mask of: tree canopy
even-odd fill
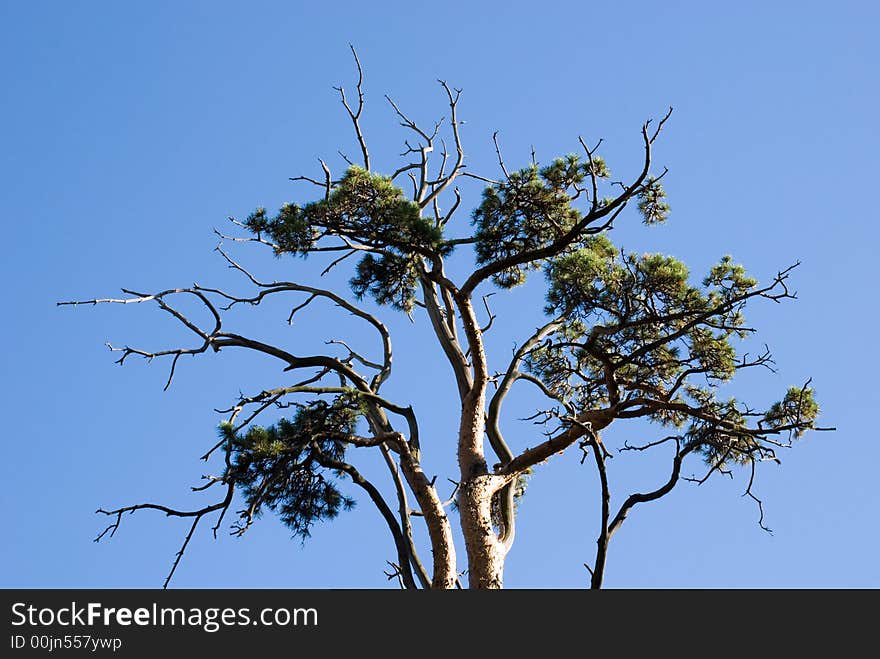
[[[90,303],[155,303],[199,339],[197,346],[153,350],[119,347],[121,364],[130,356],[170,358],[169,386],[179,357],[239,348],[276,358],[290,383],[241,397],[224,412],[218,440],[203,458],[223,460],[222,472],[195,490],[221,489],[219,501],[189,510],[148,503],[101,511],[114,521],[99,537],[117,532],[123,514],[149,508],[193,520],[169,576],[169,580],[202,519],[216,514],[215,536],[236,496],[244,503],[230,530],[241,536],[266,509],[276,514],[294,535],[306,538],[318,522],[332,519],[355,503],[346,480],[376,507],[395,544],[391,575],[407,588],[501,588],[505,558],[515,539],[516,503],[537,466],[574,447],[597,469],[600,518],[595,555],[588,565],[592,587],[602,586],[609,541],[636,505],[664,497],[680,482],[683,460],[700,455],[707,467],[700,482],[738,467],[749,471],[747,492],[764,512],[752,489],[756,468],[816,426],[819,409],[809,382],[788,388],[775,403],[761,405],[719,395],[719,387],[744,369],[773,366],[770,351],[741,355],[736,342],[756,332],[746,321],[746,305],[753,300],[783,301],[795,297],[788,284],[794,265],[761,283],[727,255],[696,281],[683,261],[662,253],[628,253],[613,243],[608,232],[628,207],[647,225],[664,223],[670,212],[660,173],[652,173],[652,148],[671,112],[642,126],[643,163],[627,181],[615,180],[599,148],[578,137],[581,154],[566,154],[543,166],[534,160],[522,169],[509,170],[494,137],[500,175],[493,178],[468,169],[457,115],[461,92],[440,81],[448,106],[448,144],[440,135],[443,119],[428,132],[411,120],[391,98],[387,99],[409,137],[402,165],[375,171],[360,122],[364,107],[363,76],[358,56],[357,103],[338,90],[362,154],[359,165],[349,160],[338,179],[322,159],[323,178],[294,177],[315,187],[314,199],[284,204],[276,213],[259,207],[235,225],[245,233],[223,239],[263,244],[277,256],[328,255],[327,272],[355,256],[348,293],[286,281],[261,281],[220,246],[217,252],[254,290],[249,296],[197,285],[151,293],[123,290],[128,297],[86,300]],[[392,375],[391,333],[380,317],[385,307],[427,324],[450,367],[460,402],[458,436],[423,447],[412,402],[388,400],[380,389]],[[320,298],[363,320],[374,331],[381,360],[367,358],[344,341],[333,339],[348,355],[306,354],[226,330],[223,312],[286,294],[297,298],[287,321]],[[483,341],[495,318],[483,296],[490,322],[481,325],[473,300],[489,287],[511,294],[531,276],[543,276],[546,283],[545,323],[534,331],[525,331],[508,363],[490,365]],[[607,460],[618,451],[653,451],[671,458],[668,480],[656,489],[633,493],[613,508]],[[533,411],[540,430],[526,448],[515,451],[502,434],[503,402],[517,381],[534,386],[549,403]],[[445,501],[420,463],[424,451],[453,451],[459,464],[454,497]],[[642,445],[605,446],[602,430],[635,418],[653,423],[662,437]],[[359,452],[379,451],[388,469],[388,483],[375,484],[357,468]],[[469,223],[460,219],[462,180],[484,187]],[[455,250],[472,250],[472,268],[462,278],[449,275],[444,263]],[[209,326],[194,321],[175,302],[180,296],[194,298],[209,311]],[[426,525],[432,564],[423,564],[413,526]],[[458,516],[468,565],[462,571],[451,526]],[[261,420],[272,409],[281,413],[271,424]]]

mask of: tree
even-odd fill
[[[276,214],[259,207],[243,221],[232,220],[246,234],[222,239],[260,243],[279,256],[325,256],[327,273],[353,256],[358,258],[350,284],[356,304],[341,292],[288,281],[263,281],[218,245],[217,252],[254,290],[247,295],[196,285],[149,294],[123,289],[126,296],[58,304],[154,303],[197,337],[197,345],[153,351],[118,347],[120,365],[132,356],[169,359],[168,389],[180,357],[239,348],[275,358],[291,382],[237,398],[219,427],[219,438],[202,459],[222,458],[222,473],[195,490],[218,489],[224,494],[213,504],[187,510],[147,502],[99,512],[112,522],[96,539],[116,533],[124,514],[148,509],[193,520],[166,580],[168,584],[202,519],[215,514],[215,536],[236,496],[244,502],[231,531],[241,536],[264,510],[274,511],[296,536],[307,537],[315,523],[333,518],[355,502],[340,483],[350,480],[379,511],[394,544],[393,576],[406,588],[456,588],[464,574],[470,588],[501,588],[505,558],[515,539],[516,502],[525,495],[528,476],[541,464],[575,447],[598,471],[600,520],[595,555],[588,566],[591,587],[602,587],[610,540],[636,506],[664,497],[682,480],[702,481],[738,467],[748,471],[747,494],[757,503],[763,528],[763,504],[751,491],[757,467],[815,427],[819,410],[810,383],[793,387],[766,409],[719,396],[719,387],[742,369],[773,366],[770,352],[738,355],[734,341],[756,332],[744,322],[748,301],[794,299],[788,284],[793,265],[761,285],[727,255],[696,285],[683,263],[667,255],[626,253],[612,243],[607,233],[626,209],[635,206],[645,224],[664,223],[669,211],[661,181],[667,171],[652,175],[652,149],[671,113],[641,126],[644,153],[641,168],[626,182],[614,181],[598,148],[579,138],[582,155],[568,154],[542,166],[534,159],[522,169],[509,171],[494,135],[500,175],[495,179],[467,169],[458,115],[461,91],[439,81],[448,104],[450,149],[441,134],[443,119],[428,131],[409,118],[390,97],[385,97],[410,136],[400,166],[383,174],[375,171],[360,120],[364,109],[363,72],[353,48],[358,77],[354,100],[337,88],[360,148],[360,163],[351,161],[338,179],[321,159],[322,178],[294,177],[318,189],[315,201],[285,204]],[[459,430],[453,442],[424,449],[458,451],[454,496],[445,502],[422,466],[418,419],[409,401],[392,401],[381,392],[392,371],[392,336],[378,313],[368,309],[369,299],[428,325],[451,369],[460,402]],[[375,333],[380,359],[371,359],[342,340],[332,340],[345,354],[302,355],[225,329],[224,311],[292,294],[298,297],[287,322],[316,300],[325,300],[362,320]],[[488,362],[483,340],[495,320],[486,294],[481,298],[489,321],[482,325],[475,300],[488,285],[509,292],[539,270],[546,276],[546,323],[525,335],[500,371]],[[658,488],[629,495],[613,510],[607,463],[614,452],[603,444],[601,433],[613,423],[638,419],[653,423],[663,436],[642,445],[625,444],[615,450],[672,452],[668,478]],[[540,436],[517,452],[506,442],[501,426],[504,400],[517,382],[533,385],[550,403],[531,417],[541,426]],[[396,502],[357,468],[358,454],[376,450],[386,464]],[[469,180],[485,186],[469,232],[457,216],[463,198],[455,183]],[[448,274],[444,263],[453,250],[473,248],[473,266],[462,278]],[[202,325],[180,308],[179,298],[192,298],[205,308],[212,322]],[[467,568],[460,574],[450,508],[461,525]],[[433,562],[421,561],[413,525],[424,522]],[[692,457],[706,461],[705,475],[698,479],[682,477],[682,464]],[[256,423],[274,409],[280,417],[266,426]],[[408,194],[397,182],[408,178],[413,188]]]

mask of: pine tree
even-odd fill
[[[670,213],[660,175],[652,175],[652,149],[670,115],[642,125],[643,164],[628,183],[615,182],[598,148],[579,139],[581,152],[509,172],[496,140],[500,177],[481,176],[467,169],[457,113],[461,92],[440,81],[449,109],[450,152],[439,137],[442,121],[426,132],[387,99],[416,144],[406,141],[405,164],[384,174],[374,170],[360,121],[364,106],[362,69],[355,53],[358,75],[356,104],[337,88],[361,150],[362,164],[351,163],[337,179],[322,160],[323,178],[295,177],[318,188],[315,200],[286,204],[273,214],[260,207],[235,226],[246,233],[235,238],[263,244],[279,256],[329,255],[327,271],[356,256],[349,288],[357,302],[336,291],[285,281],[263,282],[219,247],[218,252],[255,290],[250,298],[198,285],[148,294],[125,291],[127,298],[86,301],[113,303],[154,302],[190,330],[201,342],[197,347],[151,351],[121,347],[120,364],[131,356],[170,358],[170,386],[179,357],[236,347],[274,357],[291,377],[291,385],[240,396],[221,423],[219,439],[204,457],[222,456],[223,472],[200,489],[217,486],[224,494],[216,503],[189,511],[150,503],[100,511],[114,520],[99,537],[117,532],[123,514],[149,508],[193,520],[166,582],[166,586],[202,519],[216,514],[215,534],[237,495],[245,502],[231,530],[241,536],[266,509],[276,514],[295,536],[307,537],[316,523],[334,518],[355,503],[342,482],[353,483],[379,512],[394,542],[393,575],[407,588],[456,588],[463,573],[470,588],[501,588],[505,558],[514,541],[517,500],[526,495],[528,478],[542,463],[573,449],[592,462],[599,476],[600,529],[590,569],[592,587],[602,587],[610,540],[636,505],[666,496],[680,481],[683,461],[700,458],[707,464],[704,479],[735,469],[748,470],[750,496],[756,468],[814,428],[819,411],[810,383],[792,387],[764,410],[719,394],[719,387],[744,369],[771,365],[771,353],[739,355],[735,343],[755,332],[743,315],[749,301],[793,299],[788,284],[793,265],[762,284],[726,255],[697,284],[684,263],[668,255],[627,253],[610,241],[609,230],[628,207],[647,224],[663,224]],[[368,300],[427,325],[450,366],[460,400],[458,436],[428,449],[454,451],[459,461],[455,497],[444,503],[436,482],[422,470],[418,420],[409,401],[391,401],[380,392],[392,372],[391,336],[378,314],[367,310]],[[337,340],[349,355],[304,355],[224,330],[223,313],[232,307],[291,294],[304,297],[290,316],[320,298],[363,320],[375,333],[382,359],[374,362]],[[475,295],[489,287],[511,292],[533,275],[546,279],[546,323],[522,339],[509,362],[494,371],[484,349],[485,332],[475,308]],[[673,450],[669,479],[655,490],[633,494],[613,511],[603,430],[634,418],[652,422],[664,437],[642,445],[615,447],[617,451]],[[533,416],[542,426],[540,439],[517,453],[501,432],[503,402],[518,381],[533,384],[551,404]],[[380,452],[388,468],[396,505],[355,466],[364,451]],[[454,183],[467,180],[485,186],[469,225],[457,216],[463,198]],[[212,326],[199,325],[174,305],[180,296],[195,298],[211,313]],[[445,259],[456,250],[472,250],[473,268],[461,279],[446,274]],[[423,564],[413,533],[414,523],[426,524],[433,562]],[[452,528],[456,516],[463,532],[466,570],[461,573]],[[266,410],[281,410],[283,415],[270,425],[258,425]],[[421,514],[415,519],[407,500],[412,495]],[[400,186],[407,178],[413,183],[410,194]]]

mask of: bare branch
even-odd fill
[[[387,447],[383,444],[380,448],[385,462],[393,481],[398,500],[398,513],[400,521],[401,530],[406,541],[410,561],[415,574],[423,588],[427,589],[431,587],[431,579],[422,563],[415,545],[406,491],[398,466]]]
[[[325,175],[325,201],[329,201],[331,193],[332,185],[332,179],[330,170],[326,163],[322,159],[318,159],[321,165]]]
[[[602,142],[601,138],[594,148],[590,149],[586,144],[582,137],[579,136],[578,139],[584,150],[588,158],[590,178],[591,178],[592,196],[590,200],[591,204],[591,212],[595,212],[599,208],[598,189],[598,178],[597,169],[594,162],[593,155],[598,149]]]
[[[747,496],[755,502],[759,511],[758,526],[764,531],[772,535],[773,531],[764,524],[764,513],[763,502],[751,491],[754,483],[756,465],[753,459],[750,463],[750,476],[748,484],[743,496]]]
[[[234,242],[257,243],[270,247],[276,252],[280,249],[279,245],[266,240],[259,233],[255,236],[247,237],[243,237],[231,236],[224,234],[215,228],[213,231],[221,240],[226,240]],[[237,226],[242,228],[247,229],[246,225],[232,217],[229,217],[228,220]]]
[[[385,366],[382,364],[378,364],[367,359],[351,348],[345,341],[337,339],[333,339],[325,341],[325,345],[342,345],[349,353],[349,358],[345,361],[350,361],[351,359],[355,359],[368,368],[376,369],[381,371]]]
[[[483,304],[487,314],[488,320],[487,324],[479,330],[483,334],[489,330],[494,322],[496,315],[492,313],[488,303],[488,298],[496,293],[488,293],[482,297]]]
[[[199,523],[204,516],[216,511],[221,511],[221,516],[231,503],[234,490],[234,484],[228,484],[226,495],[222,501],[196,510],[180,510],[161,505],[149,503],[138,504],[119,508],[113,510],[97,509],[97,513],[115,517],[115,521],[101,532],[93,541],[98,542],[109,533],[109,537],[113,538],[121,523],[122,515],[126,513],[131,514],[139,510],[156,510],[164,513],[168,516],[187,518],[192,518],[193,522],[184,538],[182,545],[176,554],[172,566],[163,583],[163,588],[167,588],[192,538]]]
[[[464,177],[470,178],[493,185],[497,185],[500,184],[500,181],[493,179],[471,172],[465,171],[461,171],[460,175]]]
[[[358,98],[357,110],[353,110],[350,106],[346,98],[345,92],[342,86],[333,88],[340,93],[341,101],[349,116],[352,122],[363,157],[364,169],[370,172],[370,158],[367,146],[360,125],[360,119],[364,105],[364,96],[362,87],[363,79],[363,70],[356,51],[353,45],[349,44],[353,56],[355,60],[358,73],[358,79],[356,87]],[[343,156],[349,163],[348,159]]]
[[[354,163],[349,159],[345,153],[340,150],[337,150],[337,152],[344,161],[350,166],[354,166]]]
[[[671,435],[659,440],[642,445],[635,446],[629,445],[626,441],[620,451],[644,451],[671,441],[678,441],[681,437],[677,435]]]
[[[357,485],[365,491],[384,519],[393,538],[398,556],[398,567],[404,586],[410,589],[418,588],[415,582],[410,565],[409,548],[396,518],[379,490],[353,466],[349,463],[334,459],[322,452],[316,441],[311,444],[312,453],[321,465],[346,474]]]
[[[445,320],[434,283],[428,279],[427,274],[423,273],[420,279],[423,295],[423,300],[434,332],[453,370],[456,380],[460,397],[463,398],[472,387],[472,378],[468,368],[468,362],[454,332],[454,318],[448,313],[447,318],[451,319],[451,324]]]
[[[266,295],[283,291],[308,293],[313,297],[322,297],[330,300],[350,313],[366,321],[376,329],[380,336],[383,349],[383,367],[374,377],[370,383],[370,390],[377,391],[390,375],[392,362],[392,351],[390,333],[387,327],[373,315],[363,310],[331,291],[314,287],[306,286],[286,281],[261,282],[248,271],[232,259],[219,246],[217,250],[232,268],[242,273],[252,283],[262,290],[255,299],[258,303]],[[293,311],[288,321],[292,319]]]
[[[287,179],[293,182],[304,181],[312,184],[323,189],[327,188],[327,181],[319,181],[313,178],[301,175],[300,176],[290,177]],[[247,241],[253,239],[237,239],[240,241]],[[223,237],[227,239],[232,239],[230,238]]]
[[[506,463],[513,459],[513,454],[503,439],[499,425],[501,407],[506,396],[519,376],[519,366],[527,353],[541,342],[544,338],[562,325],[562,318],[556,318],[535,331],[514,354],[509,365],[505,371],[505,375],[489,403],[486,430],[491,445],[502,464]]]
[[[450,107],[451,119],[451,126],[456,152],[456,159],[449,174],[442,178],[427,197],[421,200],[420,207],[425,208],[435,200],[455,179],[462,172],[464,165],[464,154],[459,129],[460,123],[458,119],[457,110],[458,103],[462,90],[458,89],[452,90],[444,80],[438,80],[447,95]]]
[[[598,436],[589,424],[578,424],[586,434],[581,446],[591,446],[600,482],[601,500],[600,531],[597,541],[597,549],[594,567],[591,571],[591,588],[596,589],[601,588],[604,576],[608,545],[610,540],[609,523],[611,495],[606,470],[604,449]]]
[[[456,187],[453,191],[455,198],[455,200],[447,213],[441,221],[439,226],[444,227],[448,223],[460,205],[461,201],[461,197],[460,190]]]
[[[614,534],[624,522],[629,512],[635,505],[656,500],[668,494],[674,487],[679,480],[681,465],[684,458],[699,446],[695,443],[689,444],[681,448],[681,437],[672,437],[676,444],[676,451],[674,456],[672,470],[669,478],[663,485],[656,489],[647,493],[639,493],[630,495],[621,507],[609,527],[609,536]],[[653,444],[658,445],[666,441],[667,438]]]
[[[493,132],[493,141],[499,165],[505,177],[509,182],[510,176],[505,164],[500,148],[498,140],[498,131]]]
[[[202,345],[192,348],[184,348],[156,351],[147,351],[127,346],[120,348],[107,344],[111,351],[123,353],[116,363],[122,365],[130,355],[138,355],[150,361],[157,357],[168,356],[172,357],[171,366],[164,390],[169,388],[173,379],[177,362],[181,355],[196,355],[204,352],[213,345],[214,338],[218,336],[221,325],[219,313],[213,303],[199,290],[192,288],[178,288],[166,290],[155,294],[144,294],[125,289],[121,291],[133,297],[117,299],[113,298],[96,299],[85,301],[72,301],[58,302],[57,306],[88,304],[124,304],[154,301],[163,310],[171,315],[203,340]],[[189,294],[201,301],[214,318],[215,326],[210,332],[204,331],[183,314],[165,301],[166,297],[180,294]]]

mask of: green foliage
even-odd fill
[[[655,224],[665,222],[668,218],[670,207],[665,201],[666,195],[659,181],[653,177],[649,177],[638,194],[638,209],[643,218],[645,224]]]
[[[576,155],[569,155],[539,169],[537,165],[511,173],[508,179],[484,190],[482,203],[473,213],[475,229],[477,263],[484,265],[545,247],[569,233],[582,218],[581,212],[571,206],[573,187],[583,183],[591,168],[590,163],[582,163]],[[524,282],[528,270],[540,268],[542,263],[538,261],[508,268],[493,276],[493,281],[502,288],[512,288]],[[608,177],[608,171],[604,161],[594,157],[591,169],[599,176]]]
[[[774,403],[764,416],[763,420],[766,425],[774,429],[787,426],[795,426],[792,432],[795,437],[800,437],[806,428],[811,427],[819,413],[819,407],[814,395],[814,389],[807,387],[790,387],[781,401]]]
[[[393,248],[405,253],[416,251],[429,252],[436,247],[442,237],[440,230],[421,217],[418,205],[405,198],[403,191],[392,183],[389,178],[368,172],[362,168],[351,166],[333,190],[329,199],[310,204],[312,222],[313,226],[329,230],[334,235],[346,236],[366,245],[382,248]]]
[[[356,274],[350,281],[351,288],[359,299],[368,293],[380,304],[384,305],[388,304],[403,311],[409,312],[413,307],[415,299],[415,291],[418,280],[418,273],[414,259],[391,254],[375,257],[371,254],[366,254],[357,265]]]
[[[587,240],[581,249],[561,256],[548,265],[547,272],[552,284],[547,294],[548,304],[546,310],[549,315],[557,309],[572,309],[582,307],[586,300],[596,299],[602,294],[602,289],[613,274],[612,269],[619,252],[605,235],[597,235]]]
[[[353,433],[362,411],[358,403],[348,397],[338,397],[332,403],[316,400],[300,406],[291,419],[283,419],[268,427],[252,426],[242,435],[235,434],[229,424],[221,425],[221,433],[231,444],[231,453],[226,478],[238,485],[248,508],[242,512],[245,527],[266,508],[278,513],[281,520],[296,535],[306,539],[314,522],[333,518],[342,510],[352,507],[354,502],[340,492],[321,464],[322,456],[334,461],[343,460],[346,445],[337,437]]]
[[[622,394],[631,402],[625,409],[664,425],[683,428],[683,438],[715,468],[775,458],[773,451],[760,441],[763,432],[790,432],[795,439],[813,426],[819,410],[811,388],[792,388],[762,416],[735,399],[718,400],[717,384],[731,379],[742,364],[731,341],[754,330],[745,327],[743,312],[747,300],[755,294],[757,281],[729,256],[724,256],[707,274],[700,287],[691,284],[688,270],[682,262],[663,254],[622,254],[602,235],[585,242],[581,248],[551,260],[545,268],[549,284],[546,313],[563,318],[565,324],[526,357],[525,368],[542,380],[554,395],[579,409],[595,409],[620,404]],[[761,421],[756,428],[748,422],[756,417]],[[762,356],[752,363],[767,363]]]
[[[614,392],[609,392],[605,366],[613,366],[616,385],[633,395],[662,396],[673,391],[675,400],[684,400],[680,394],[696,395],[700,390],[681,387],[690,374],[701,374],[709,383],[729,380],[736,371],[737,357],[730,338],[744,332],[742,312],[746,293],[756,284],[728,256],[712,269],[702,289],[690,284],[688,268],[675,258],[660,254],[621,254],[603,234],[588,239],[581,249],[556,257],[545,266],[549,285],[546,313],[565,318],[565,327],[527,357],[526,366],[557,395],[584,408],[608,405]],[[682,425],[686,415],[663,409],[652,416],[657,422]]]
[[[705,413],[719,419],[714,421],[696,419],[692,421],[684,435],[686,441],[695,445],[698,453],[703,456],[707,464],[715,468],[724,469],[733,464],[745,465],[765,456],[766,452],[753,434],[738,430],[745,425],[745,417],[737,400],[732,398],[725,401],[717,401],[713,400],[705,405]]]
[[[756,415],[735,399],[720,401],[715,400],[714,391],[696,390],[692,387],[691,396],[699,402],[704,419],[693,419],[685,434],[687,441],[695,443],[709,465],[722,469],[731,464],[747,464],[760,459],[775,458],[773,451],[759,441],[762,430],[788,430],[793,438],[798,439],[807,430],[812,428],[819,413],[819,407],[814,397],[814,389],[807,387],[790,387],[782,400],[773,404],[763,417],[757,431],[746,429],[747,417]]]
[[[269,218],[265,208],[260,207],[247,217],[244,224],[257,235],[266,234],[277,244],[276,252],[304,253],[311,249],[317,236],[316,232],[311,226],[305,210],[296,204],[284,204],[277,215],[273,218]]]
[[[697,326],[690,331],[690,353],[701,367],[712,373],[718,380],[723,381],[731,379],[735,373],[736,351],[729,341],[719,339],[717,334],[707,327]]]
[[[523,359],[526,370],[541,380],[556,399],[579,410],[598,409],[636,400],[655,403],[631,414],[681,429],[684,437],[715,467],[752,461],[772,454],[759,441],[761,431],[791,431],[795,438],[812,426],[819,410],[810,388],[793,388],[762,416],[734,399],[718,400],[717,385],[731,379],[742,365],[732,341],[749,333],[742,313],[758,282],[726,255],[695,285],[685,264],[669,255],[623,253],[605,235],[583,232],[584,214],[572,205],[585,192],[592,199],[595,181],[611,176],[604,161],[596,156],[586,162],[570,154],[543,167],[533,164],[486,188],[473,214],[475,255],[478,265],[499,264],[508,266],[491,277],[497,286],[510,289],[524,282],[529,271],[543,268],[549,284],[545,312],[565,322]],[[323,237],[338,237],[366,251],[349,283],[355,294],[408,312],[413,309],[422,260],[451,252],[438,224],[423,219],[419,208],[390,179],[353,166],[331,187],[325,199],[302,206],[287,204],[272,219],[260,208],[245,221],[253,232],[270,236],[280,253],[308,254]],[[254,428],[235,442],[234,478],[245,486],[249,502],[280,509],[283,519],[297,534],[306,535],[312,521],[335,515],[346,502],[318,468],[314,451],[341,456],[342,446],[326,432],[351,428],[357,417],[339,417],[351,404],[336,402],[333,409],[304,406],[294,419],[268,428]],[[670,211],[660,180],[648,176],[634,194],[645,225],[665,222]],[[527,474],[514,485],[517,502],[525,493]],[[608,207],[615,197],[598,200],[598,208]],[[749,429],[747,421],[760,418],[759,429]],[[522,263],[510,263],[525,255],[530,257]]]
[[[406,198],[401,190],[388,178],[352,165],[332,189],[327,198],[301,206],[286,203],[274,218],[268,218],[265,209],[258,209],[246,219],[245,225],[257,235],[266,234],[276,245],[276,253],[308,254],[321,238],[336,236],[371,251],[359,263],[356,276],[350,282],[357,296],[369,293],[381,304],[388,304],[406,311],[410,311],[414,303],[418,258],[434,254],[447,255],[451,249],[443,243],[441,229],[422,217],[418,205]]]
[[[703,281],[703,286],[715,286],[722,292],[729,294],[740,295],[750,290],[757,285],[757,280],[747,275],[743,266],[733,262],[732,256],[726,254],[718,264],[714,265]]]

